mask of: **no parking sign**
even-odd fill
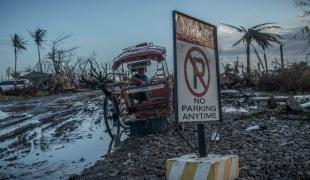
[[[174,35],[174,71],[176,79],[176,101],[175,101],[177,112],[177,118],[179,122],[191,122],[204,121],[221,120],[219,78],[219,70],[216,27],[207,23],[181,13],[174,11],[173,13]]]

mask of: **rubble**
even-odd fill
[[[287,99],[286,104],[288,108],[289,109],[294,112],[297,113],[304,112],[309,113],[310,111],[310,101],[305,103],[301,104],[295,99],[297,98],[291,97]]]
[[[309,102],[301,104],[301,107],[304,112],[306,112],[310,113],[310,100]]]
[[[165,179],[165,160],[197,151],[197,134],[195,124],[183,124],[180,130],[186,141],[176,132],[174,124],[170,122],[167,134],[128,137],[124,136],[116,142],[109,140],[102,122],[102,101],[103,97],[101,91],[89,91],[91,92],[61,94],[57,95],[0,102],[0,127],[1,131],[0,138],[1,143],[0,148],[0,178],[57,178],[86,179]],[[279,105],[273,109],[268,109],[267,103],[264,105],[258,104],[251,105],[236,98],[239,104],[234,101],[229,101],[225,98],[222,102],[223,106],[223,123],[219,131],[219,122],[206,122],[206,132],[208,152],[218,154],[237,154],[240,158],[240,179],[283,179],[310,179],[310,166],[309,160],[310,154],[310,123],[308,113],[300,112],[296,113],[288,110],[286,106]],[[304,96],[295,96],[298,106],[307,109],[309,104]],[[215,132],[218,132],[220,136],[215,137]],[[62,157],[68,154],[71,156]]]
[[[310,134],[309,130],[310,126],[310,121],[305,121],[303,114],[288,114],[285,109],[279,110],[277,107],[277,111],[274,110],[267,113],[258,113],[252,116],[241,118],[241,114],[237,112],[224,113],[222,128],[220,129],[221,139],[218,141],[208,141],[208,152],[218,154],[237,154],[240,158],[240,179],[284,179],[310,179],[310,163],[309,159],[310,155]],[[104,159],[97,161],[94,166],[86,169],[79,175],[73,175],[70,179],[166,179],[165,174],[165,163],[166,159],[176,157],[193,152],[186,142],[177,134],[174,127],[167,134],[155,135],[150,135],[143,137],[130,137],[123,142],[120,148],[116,149],[113,153],[107,154]],[[182,131],[187,140],[197,151],[197,137],[195,125],[188,125],[187,123]],[[218,125],[215,121],[206,123],[207,129],[207,137],[211,137],[211,134]],[[254,124],[260,130],[252,131],[244,130]],[[281,114],[287,115],[284,117],[277,116]]]
[[[258,125],[254,125],[256,126],[251,126],[247,128],[246,127],[246,131],[259,130],[260,128],[260,126]]]

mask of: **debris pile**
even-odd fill
[[[310,163],[309,159],[310,155],[310,122],[304,114],[291,114],[287,112],[285,108],[278,108],[275,110],[268,110],[263,113],[250,114],[246,113],[242,114],[238,113],[224,113],[223,124],[220,133],[221,138],[217,141],[208,141],[209,153],[226,154],[235,154],[240,156],[240,179],[280,179],[284,177],[291,179],[310,179]],[[102,160],[97,161],[95,165],[83,171],[81,175],[73,175],[70,179],[126,179],[130,178],[137,179],[165,179],[165,163],[166,159],[176,157],[193,152],[187,143],[172,129],[168,134],[162,135],[149,135],[145,137],[130,137],[114,152],[105,156]],[[195,127],[186,125],[182,132],[190,144],[197,150],[197,139]],[[208,135],[211,138],[213,130],[218,126],[217,122],[206,123]]]

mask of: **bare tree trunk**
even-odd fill
[[[62,53],[58,52],[58,60],[57,64],[56,68],[57,66],[56,74],[58,75],[60,72],[60,68],[61,58],[61,54]]]
[[[15,64],[14,77],[16,76],[17,64],[17,50],[15,46],[14,50],[15,60]]]
[[[266,55],[264,51],[264,56],[265,66],[266,74],[268,74],[268,65]]]
[[[248,75],[250,75],[251,71],[251,67],[249,66],[251,66],[250,61],[250,43],[247,43],[246,45],[246,49],[247,61],[247,65],[246,70]]]
[[[284,64],[283,51],[283,46],[281,43],[280,47],[280,51],[281,63],[281,68],[284,69]]]
[[[38,53],[39,62],[40,68],[41,73],[43,73],[43,70],[40,56],[40,50],[39,45],[37,45]]]
[[[264,69],[264,66],[262,61],[259,55],[259,54],[254,46],[252,44],[252,46],[257,57],[261,66],[262,66],[262,69]]]

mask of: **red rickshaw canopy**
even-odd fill
[[[166,52],[165,48],[157,46],[147,46],[145,47],[137,47],[132,49],[130,48],[124,50],[124,52],[114,59],[112,67],[113,71],[117,69],[121,65],[125,63],[135,62],[137,61],[149,59],[150,60],[156,61],[159,63],[164,60],[165,60]]]

